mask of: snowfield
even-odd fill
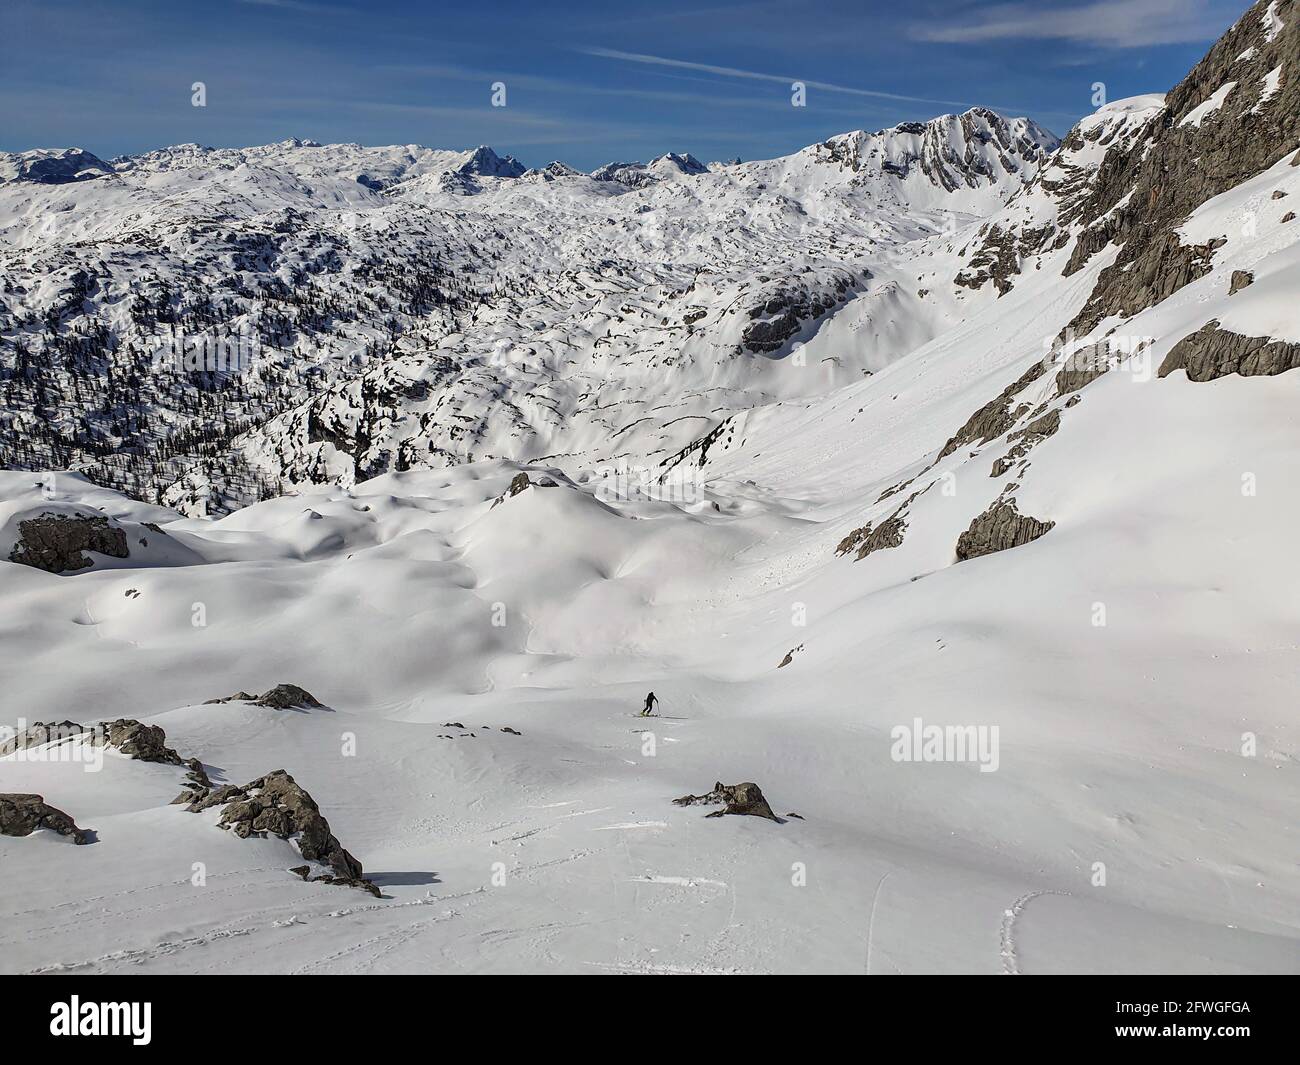
[[[0,162],[0,252],[22,287],[1,320],[11,456],[45,445],[14,398],[40,371],[59,381],[60,463],[15,462],[0,483],[0,726],[130,719],[160,728],[178,758],[153,762],[81,736],[6,752],[0,728],[0,795],[38,795],[90,835],[82,845],[50,828],[0,837],[0,971],[11,973],[1300,973],[1299,495],[1300,286],[1300,13],[1294,0],[1260,0],[1172,93],[1109,103],[1059,142],[1031,122],[979,110],[874,134],[848,133],[780,160],[705,167],[686,154],[584,174],[485,154],[291,143],[237,151],[184,146],[112,163],[47,153]],[[351,365],[341,354],[387,333],[378,313],[314,336],[332,354],[309,372],[243,376],[222,401],[241,426],[213,448],[134,449],[86,398],[100,385],[72,342],[108,321],[126,350],[147,332],[121,300],[182,263],[248,276],[212,250],[289,220],[269,268],[338,297],[361,290],[356,256],[479,258],[435,309],[392,308],[395,344]],[[283,768],[306,790],[374,889],[299,877],[306,834],[233,830],[234,801],[194,812],[177,798],[199,772],[211,794]],[[776,819],[675,802],[715,784],[758,783]],[[150,430],[199,418],[197,401],[141,377],[139,404]],[[294,274],[316,241],[347,231],[346,269]],[[71,309],[63,276],[90,255],[104,267]],[[287,683],[315,698],[277,709],[252,698]],[[247,289],[226,323],[271,314]],[[61,304],[62,335],[24,316]],[[60,184],[20,178],[54,159]],[[304,311],[286,351],[311,339]]]

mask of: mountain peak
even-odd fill
[[[0,182],[29,182],[35,184],[64,184],[101,177],[115,172],[113,166],[91,153],[78,147],[55,149],[37,149],[16,153],[0,153]]]
[[[489,146],[481,145],[469,153],[467,160],[457,169],[461,173],[467,175],[514,178],[525,174],[526,168],[512,156],[501,157]]]

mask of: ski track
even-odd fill
[[[1069,896],[1069,892],[1049,889],[1029,892],[1017,898],[1010,908],[1004,911],[1001,927],[1001,943],[1000,954],[1003,974],[1014,975],[1022,974],[1015,938],[1016,923],[1030,902],[1039,897],[1050,895]]]

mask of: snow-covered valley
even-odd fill
[[[1108,103],[1063,138],[984,109],[826,141],[779,160],[705,166],[683,154],[581,174],[559,163],[534,171],[495,153],[292,143],[240,150],[185,146],[108,162],[68,151],[0,156],[0,675],[0,965],[5,972],[1240,973],[1300,972],[1297,491],[1300,437],[1300,6],[1293,0],[1257,3],[1170,93]],[[758,783],[774,818],[693,802],[716,784]],[[284,769],[311,798],[268,806],[268,773]],[[230,350],[239,365],[182,364]],[[60,739],[23,730],[67,720]]]

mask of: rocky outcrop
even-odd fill
[[[712,791],[701,796],[687,795],[673,800],[674,804],[681,806],[696,805],[722,805],[723,809],[708,813],[707,817],[719,817],[729,814],[759,816],[779,822],[757,784],[748,782],[728,786],[716,781]]]
[[[1229,295],[1232,295],[1254,283],[1254,277],[1253,273],[1243,270],[1234,270],[1231,275],[1229,289]]]
[[[492,509],[509,499],[519,495],[530,487],[534,486],[542,488],[556,487],[557,483],[549,478],[540,478],[536,480],[531,479],[526,472],[519,472],[512,479],[509,485],[500,495],[496,497],[492,505]]]
[[[118,719],[97,726],[89,730],[98,737],[94,742],[117,748],[124,755],[142,761],[181,766],[191,764],[166,744],[166,733],[161,727],[148,725],[132,719]]]
[[[1300,367],[1300,344],[1243,335],[1222,328],[1216,319],[1173,346],[1159,368],[1158,376],[1163,378],[1180,369],[1185,370],[1190,381],[1205,382],[1233,374],[1244,376],[1272,376]]]
[[[1027,405],[1011,410],[1011,404],[1015,396],[1044,374],[1046,368],[1043,362],[1035,362],[1020,377],[1005,388],[999,396],[987,403],[972,414],[964,425],[949,439],[941,450],[938,458],[943,459],[965,445],[986,443],[1009,431],[1020,417],[1030,409]]]
[[[967,264],[954,278],[954,285],[978,290],[991,281],[997,290],[999,297],[1013,289],[1013,279],[1020,273],[1022,258],[1038,249],[1051,231],[1050,227],[1028,228],[1019,231],[993,224],[981,228],[977,235],[981,242]]]
[[[1060,409],[1051,409],[1030,422],[1022,429],[1009,434],[1008,439],[1016,442],[1009,452],[995,461],[990,476],[996,478],[1000,477],[1025,458],[1032,449],[1043,440],[1055,434],[1060,426]]]
[[[1014,499],[996,502],[988,509],[973,520],[967,530],[960,535],[955,549],[958,562],[1024,545],[1040,537],[1054,527],[1055,521],[1042,521],[1018,512]]]
[[[46,804],[42,796],[34,794],[0,794],[0,835],[19,837],[24,837],[39,829],[46,829],[71,838],[76,845],[83,845],[91,842],[91,834],[79,828],[71,817],[62,811]]]
[[[125,533],[121,528],[111,525],[106,516],[71,515],[48,512],[38,517],[19,521],[19,538],[8,555],[10,561],[55,573],[75,572],[91,567],[94,560],[84,557],[82,551],[94,551],[114,558],[128,558],[129,554]]]
[[[20,750],[31,750],[76,737],[87,731],[87,727],[78,723],[66,720],[58,723],[37,722],[20,732],[11,733],[6,729],[4,734],[8,737],[0,742],[0,757],[15,753]]]
[[[864,527],[865,531],[857,547],[856,559],[860,560],[877,551],[896,548],[903,544],[906,523],[900,508],[874,528]]]
[[[166,735],[161,727],[147,725],[135,719],[118,719],[113,721],[85,725],[71,721],[45,723],[37,722],[0,744],[0,757],[21,750],[31,751],[46,745],[84,736],[89,745],[105,748],[112,747],[130,759],[187,768],[190,787],[197,791],[210,785],[203,763],[193,758],[185,759],[166,744]]]
[[[1085,226],[1066,271],[1079,270],[1093,254],[1112,243],[1120,247],[1114,263],[1101,271],[1094,292],[1069,327],[1077,335],[1086,335],[1107,316],[1130,316],[1148,308],[1209,271],[1218,239],[1200,247],[1183,245],[1176,230],[1195,208],[1287,157],[1300,139],[1300,13],[1294,0],[1258,0],[1166,98],[1166,106],[1139,143],[1107,152],[1078,220]],[[1272,96],[1262,90],[1273,70],[1280,70]]]
[[[834,282],[833,292],[827,293],[812,292],[803,286],[777,291],[760,304],[751,308],[747,313],[752,322],[742,333],[742,349],[752,353],[769,353],[778,351],[810,321],[821,317],[842,302],[850,287],[849,278],[841,277]]]
[[[240,691],[228,697],[208,700],[203,705],[221,704],[233,701],[249,702],[255,705],[279,710],[292,709],[313,709],[325,707],[311,693],[294,684],[281,683],[259,695],[254,695],[244,691]]]
[[[281,768],[240,787],[228,785],[212,789],[192,800],[186,807],[191,813],[222,807],[218,826],[242,838],[274,836],[295,841],[304,859],[327,868],[330,872],[311,875],[311,867],[296,867],[293,871],[312,881],[360,888],[377,897],[381,894],[377,886],[364,877],[362,864],[341,846],[312,796]]]

